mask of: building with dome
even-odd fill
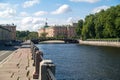
[[[41,37],[45,36],[46,37],[75,37],[76,35],[75,28],[77,25],[77,23],[73,23],[72,25],[60,25],[56,26],[58,25],[52,26],[48,26],[47,22],[46,22],[44,27],[38,30],[38,36]]]

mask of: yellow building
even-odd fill
[[[46,37],[75,37],[76,35],[75,29],[76,25],[75,23],[71,25],[66,25],[58,26],[54,25],[56,26],[49,26],[48,27],[47,22],[44,27],[38,30],[38,33],[39,37],[42,37],[42,34],[45,33],[46,33]]]

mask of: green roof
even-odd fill
[[[48,28],[50,26],[44,26],[44,28]]]

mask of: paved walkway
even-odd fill
[[[0,65],[0,80],[34,80],[32,79],[33,77],[34,67],[32,65],[33,61],[31,59],[31,53],[28,43],[26,46],[28,47],[25,47],[25,44],[24,47],[18,49],[11,54],[7,60],[8,61],[6,61],[1,64]]]

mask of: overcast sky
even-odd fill
[[[115,6],[119,4],[120,4],[120,0],[0,0],[0,24],[10,24],[15,23],[13,24],[17,25],[17,30],[25,30],[36,31],[40,28],[45,24],[46,18],[49,25],[59,25],[68,24],[72,22],[75,22],[80,19],[84,19],[86,15],[93,14],[100,11],[102,9],[106,9],[110,7],[111,6]]]

